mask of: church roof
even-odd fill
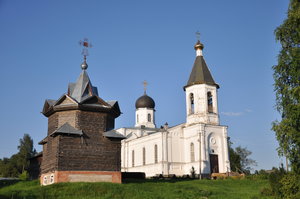
[[[197,55],[197,56],[194,63],[193,68],[190,75],[189,79],[186,86],[185,85],[184,89],[189,86],[197,84],[206,84],[216,86],[219,88],[219,85],[215,83],[215,82],[205,61],[202,55],[201,53],[201,55]],[[196,46],[195,44],[195,49],[197,50],[201,50],[202,52],[203,46],[197,45],[199,43],[197,42]],[[202,47],[202,49],[199,48]],[[198,47],[199,46],[201,47]]]
[[[91,82],[87,73],[85,69],[83,69],[76,83],[70,83],[68,87],[68,93],[63,95],[57,100],[46,100],[43,108],[42,113],[47,117],[57,111],[70,110],[84,110],[100,112],[108,112],[112,114],[115,118],[119,116],[121,112],[117,101],[110,101],[106,102],[98,96],[98,92],[97,87],[92,86]]]
[[[83,70],[80,75],[76,83],[70,83],[69,86],[68,91],[68,95],[70,96],[78,102],[80,103],[81,102],[89,97],[94,95],[98,96],[98,93],[97,88],[92,86],[91,82],[87,73],[86,70]]]
[[[127,138],[115,130],[112,130],[104,132],[104,137],[113,138],[119,139],[123,139]]]
[[[62,135],[72,135],[83,136],[83,131],[81,130],[79,130],[73,127],[67,122],[60,127],[50,134],[50,136],[55,136],[59,134]],[[48,136],[46,137],[38,143],[38,144],[42,145],[48,142]]]
[[[50,136],[54,136],[56,134],[69,134],[82,136],[83,134],[82,130],[79,130],[73,127],[68,123],[67,122],[64,124],[59,128],[53,132]]]
[[[153,108],[151,109],[155,108],[155,104],[154,100],[145,93],[144,95],[138,98],[135,104],[135,105],[137,109],[140,108]]]

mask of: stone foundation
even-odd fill
[[[44,174],[41,175],[40,180],[40,184],[43,185],[49,185],[54,183],[67,182],[107,182],[118,183],[122,183],[122,179],[121,172],[115,171],[54,171],[56,172],[51,172]]]

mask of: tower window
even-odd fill
[[[134,155],[134,150],[132,150],[132,167],[134,167],[135,163],[134,158],[135,160]]]
[[[207,97],[208,111],[209,113],[213,113],[213,103],[212,96],[211,92],[209,92],[207,93]]]
[[[139,123],[139,115],[137,113],[137,123]]]
[[[194,97],[193,93],[190,93],[190,106],[191,104],[190,114],[194,114]]]
[[[194,144],[192,142],[190,145],[190,156],[191,162],[194,162],[195,160],[194,148]]]
[[[146,151],[144,146],[143,151],[143,165],[147,164],[146,163]]]
[[[158,148],[156,144],[154,147],[154,162],[157,163],[158,163]]]
[[[152,114],[148,113],[148,122],[151,122],[151,115]]]

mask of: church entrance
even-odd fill
[[[219,173],[218,157],[218,155],[214,154],[210,154],[210,165],[211,173]]]

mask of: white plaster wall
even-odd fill
[[[167,175],[170,174],[174,174],[179,176],[189,174],[193,166],[198,174],[201,162],[201,174],[210,174],[210,164],[209,155],[214,149],[214,154],[218,154],[219,172],[223,173],[227,172],[229,167],[227,139],[227,127],[198,123],[199,124],[189,125],[183,124],[170,128],[163,132],[157,132],[153,134],[148,134],[150,130],[145,130],[136,128],[118,129],[119,132],[122,132],[127,135],[132,133],[132,136],[122,141],[121,155],[122,161],[122,171],[135,172],[145,172],[146,176],[149,177],[161,174]],[[194,153],[195,161],[191,162],[190,144],[194,142]],[[154,153],[154,147],[156,143],[158,150],[158,162],[155,164]],[[143,146],[146,150],[146,164],[143,166]],[[132,168],[132,150],[135,151],[135,164]],[[217,141],[214,143],[210,142],[212,137]],[[199,156],[201,153],[201,161],[199,161]]]
[[[121,163],[122,167],[122,171],[145,172],[147,177],[162,173],[161,172],[162,168],[161,162],[162,164],[162,133],[160,132],[154,133],[156,134],[147,135],[137,138],[130,139],[122,141],[122,147],[121,154],[124,154]],[[156,144],[158,148],[157,158],[158,162],[155,165],[155,155],[154,148]],[[143,148],[145,148],[146,161],[144,166],[143,163]],[[134,149],[134,167],[132,167],[132,152]]]
[[[167,130],[169,131],[168,138],[170,144],[169,145],[168,151],[169,153],[169,158],[168,160],[169,162],[180,163],[183,161],[184,155],[184,149],[183,138],[183,134],[182,125],[178,125],[177,127]]]
[[[154,115],[155,110],[154,109],[144,108],[140,108],[136,109],[136,116],[135,114],[136,119],[135,122],[136,120],[135,126],[138,127],[144,125],[145,127],[154,128],[155,128],[155,113]],[[152,115],[151,116],[151,120],[149,123],[148,118],[148,114]]]
[[[207,125],[206,130],[206,142],[208,143],[207,154],[209,158],[209,154],[218,154],[219,172],[222,173],[229,172],[230,170],[229,158],[228,151],[227,132],[227,127],[225,126],[217,126]]]
[[[190,174],[190,170],[191,170],[193,166],[196,171],[196,173],[199,173],[199,168],[200,164],[199,160],[200,152],[200,148],[201,146],[199,140],[200,139],[199,134],[202,125],[200,124],[196,124],[198,125],[190,125],[183,129],[184,135],[184,157],[185,157],[183,161],[184,163],[183,172],[186,174]],[[194,145],[194,157],[195,161],[192,162],[191,159],[191,143],[195,144]]]
[[[204,84],[196,84],[186,88],[186,104],[187,124],[203,123],[219,125],[218,107],[217,96],[217,90],[216,86],[212,86]],[[207,92],[211,92],[213,99],[213,112],[215,113],[208,113],[207,94]],[[194,97],[194,112],[192,115],[190,99],[190,94],[193,93]]]

